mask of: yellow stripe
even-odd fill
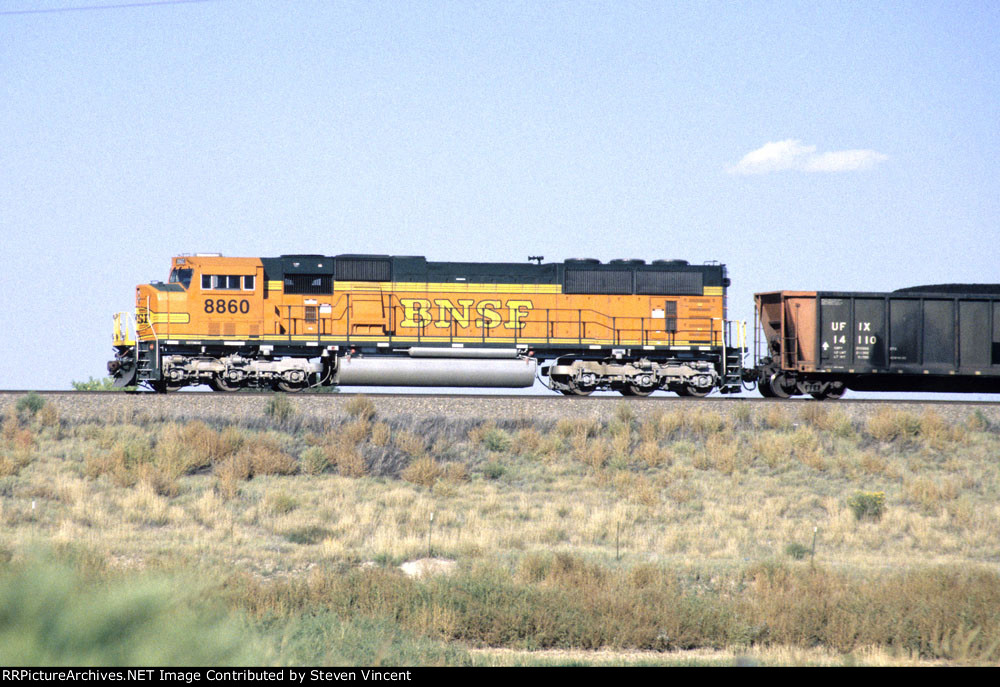
[[[269,291],[277,291],[282,290],[283,286],[283,282],[279,280],[271,280],[267,282],[267,287]]]
[[[704,286],[703,289],[703,295],[708,296],[719,296],[723,295],[723,287],[719,286]]]
[[[188,324],[190,321],[190,315],[187,313],[154,313],[150,315],[150,320],[152,324],[160,324],[164,323],[173,324]]]

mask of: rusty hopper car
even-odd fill
[[[786,398],[807,393],[817,398],[839,398],[846,389],[865,391],[1000,392],[1000,285],[952,284],[908,288],[889,293],[785,291],[755,294],[755,304],[759,330],[755,342],[759,391],[766,397]]]
[[[115,318],[114,357],[108,368],[119,386],[141,384],[162,392],[205,383],[219,392],[254,386],[289,391],[324,385],[528,387],[541,375],[554,391],[582,396],[598,389],[614,389],[626,395],[645,395],[659,389],[698,397],[716,389],[726,393],[740,390],[745,344],[741,326],[726,320],[727,269],[721,264],[691,265],[684,261],[615,260],[605,264],[587,258],[547,264],[432,262],[422,257],[363,255],[289,255],[273,258],[227,258],[215,254],[174,257],[168,282],[140,285],[136,291],[135,314],[119,313]]]

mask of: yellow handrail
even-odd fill
[[[136,344],[136,328],[135,321],[131,313],[127,312],[119,312],[114,315],[114,323],[113,346],[132,346]]]

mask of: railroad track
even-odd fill
[[[846,399],[820,402],[809,399],[778,400],[755,397],[712,396],[700,399],[684,398],[665,394],[646,397],[624,397],[614,394],[573,397],[550,394],[448,394],[350,393],[320,394],[286,394],[298,418],[338,422],[351,412],[351,402],[363,396],[370,398],[380,418],[434,419],[515,422],[528,420],[593,419],[605,421],[614,417],[623,403],[632,406],[639,417],[654,412],[714,412],[727,417],[748,404],[759,417],[774,408],[785,408],[794,422],[806,404],[818,404],[832,412],[838,410],[859,421],[890,406],[919,414],[932,409],[948,422],[962,422],[973,413],[980,413],[991,423],[1000,426],[1000,403],[982,400],[908,399]],[[207,393],[185,392],[166,394],[144,393],[10,390],[0,392],[0,414],[12,412],[19,400],[31,393],[38,394],[53,406],[64,421],[113,423],[143,420],[181,421],[203,419],[219,423],[266,418],[268,403],[276,396],[270,392]]]
[[[775,403],[790,404],[809,404],[818,402],[808,397],[797,397],[789,399],[769,399],[755,395],[714,395],[704,398],[681,397],[666,393],[643,397],[624,397],[614,392],[598,393],[588,396],[563,396],[548,392],[532,394],[447,393],[443,394],[416,392],[400,393],[356,392],[286,394],[288,398],[327,399],[366,397],[373,399],[471,399],[494,400],[533,400],[557,403],[613,403],[623,401],[630,403],[675,403],[696,405],[718,403],[747,403],[766,405]],[[47,397],[104,397],[188,399],[199,403],[228,398],[272,398],[276,394],[272,391],[242,391],[231,394],[214,393],[206,389],[205,391],[184,391],[163,395],[148,391],[124,392],[62,390],[0,390],[0,399],[17,398],[32,393]],[[819,402],[831,408],[843,405],[867,404],[878,405],[958,405],[1000,407],[1000,397],[994,400],[956,398],[938,399],[914,398],[908,395],[904,397],[880,398],[846,398]]]

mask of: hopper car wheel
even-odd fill
[[[776,372],[769,377],[767,383],[774,398],[787,399],[791,397],[792,393],[785,385],[785,377],[779,373]]]
[[[758,389],[761,395],[766,398],[776,398],[772,390],[771,391],[770,383],[768,379],[763,379],[758,382]]]
[[[240,384],[235,384],[226,380],[220,376],[215,376],[208,385],[215,391],[220,392],[234,392],[240,389]]]
[[[810,394],[814,399],[821,400],[827,399],[836,400],[840,399],[843,395],[846,389],[842,386],[838,388],[831,388],[822,392],[811,392]]]

